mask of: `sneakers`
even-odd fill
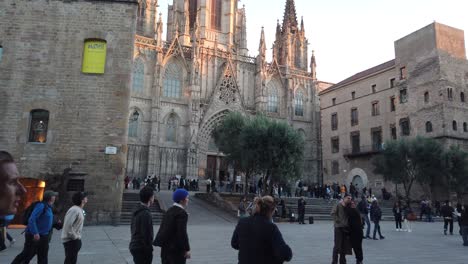
[[[412,232],[412,230],[410,229],[408,229],[408,232]]]
[[[380,239],[381,240],[385,239],[385,237],[383,236],[381,236]]]

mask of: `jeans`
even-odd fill
[[[76,239],[78,240],[73,240],[63,243],[65,251],[65,259],[64,264],[76,264],[79,250],[81,249],[82,243],[80,239]]]
[[[448,229],[448,225],[451,225],[449,226],[450,228],[450,234],[453,234],[453,219],[448,219],[444,218],[444,233],[446,233]]]
[[[25,241],[23,251],[13,260],[12,264],[28,264],[37,253],[37,264],[47,264],[48,262],[49,239],[49,235],[41,235],[39,241],[34,241],[34,235],[27,233],[25,233]]]
[[[463,244],[464,246],[468,246],[468,226],[461,226],[462,232]]]
[[[151,264],[153,259],[153,252],[151,248],[151,250],[139,249],[134,249],[129,251],[132,253],[133,259],[135,264]]]
[[[380,225],[379,221],[374,221],[374,228],[373,237],[375,240],[376,236],[377,230],[378,232],[378,233],[381,239],[383,237],[381,233]]]
[[[367,227],[366,233],[366,237],[369,237],[370,235],[371,226],[370,225],[370,221],[368,215],[369,214],[361,214],[361,216],[364,223],[365,221],[365,223]]]

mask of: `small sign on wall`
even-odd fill
[[[106,60],[107,44],[105,40],[95,39],[89,39],[85,41],[84,46],[82,66],[82,72],[87,73],[104,74]]]
[[[117,147],[113,147],[109,146],[105,148],[105,154],[110,155],[116,155],[117,153]]]

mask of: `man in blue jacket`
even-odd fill
[[[53,216],[52,207],[58,194],[57,192],[49,191],[45,191],[43,197],[42,203],[37,203],[33,210],[29,219],[27,227],[25,231],[25,242],[23,251],[13,260],[12,264],[29,263],[32,258],[37,254],[37,264],[48,264],[49,234],[53,225]]]

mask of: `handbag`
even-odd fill
[[[406,219],[410,221],[414,221],[417,220],[417,215],[413,212],[411,212],[406,215]]]

